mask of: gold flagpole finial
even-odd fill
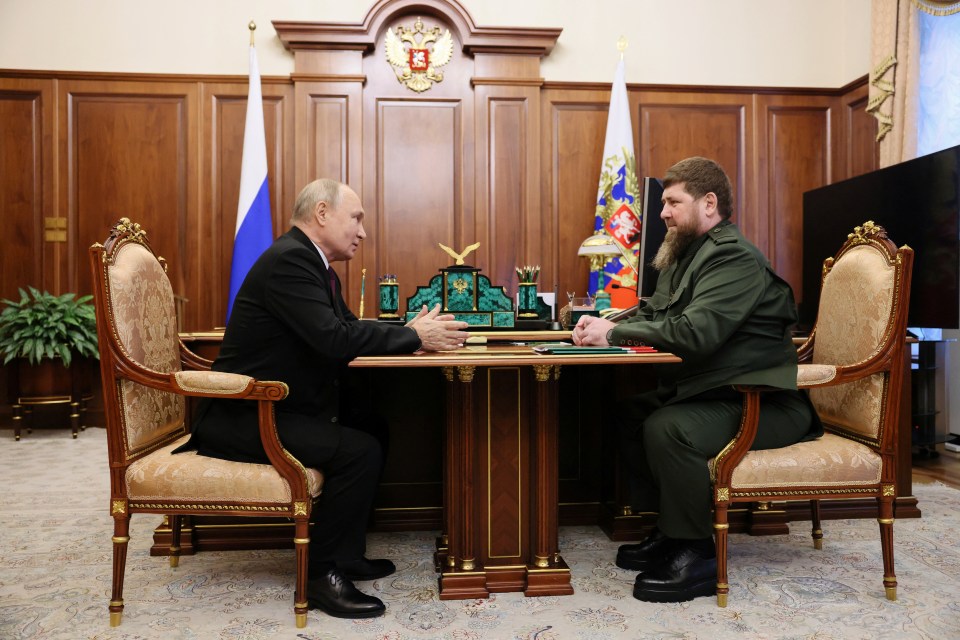
[[[619,50],[621,61],[623,58],[624,52],[628,45],[628,41],[625,37],[621,35],[616,44],[618,52]]]
[[[254,47],[254,34],[256,27],[256,26],[255,22],[251,20],[248,25],[248,29],[250,30],[250,45]]]

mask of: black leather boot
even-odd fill
[[[641,543],[621,545],[618,550],[616,561],[616,566],[629,570],[648,571],[663,562],[676,541],[666,536],[655,527]]]
[[[716,591],[717,567],[715,554],[704,548],[702,541],[690,541],[678,540],[664,562],[645,573],[640,573],[636,580],[633,595],[640,600],[652,602],[684,602],[697,597],[713,595]]]

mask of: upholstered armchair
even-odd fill
[[[155,255],[141,226],[123,218],[113,227],[105,245],[94,244],[90,251],[107,428],[111,489],[110,510],[114,521],[112,598],[109,606],[111,626],[119,626],[124,606],[122,595],[130,517],[135,513],[169,514],[172,533],[170,567],[178,566],[182,515],[206,514],[284,518],[293,520],[296,567],[294,610],[297,627],[305,627],[308,608],[306,590],[311,505],[322,489],[323,477],[318,470],[304,468],[279,442],[274,419],[274,404],[288,395],[285,383],[258,381],[247,376],[209,371],[210,362],[190,352],[178,337],[174,296],[163,259]],[[239,463],[200,456],[194,452],[170,453],[190,436],[186,418],[186,399],[191,396],[231,398],[258,402],[260,433],[270,464]]]
[[[869,221],[853,230],[834,258],[828,258],[823,265],[820,302],[815,328],[799,349],[798,388],[809,390],[811,400],[825,426],[825,434],[819,439],[772,450],[749,451],[756,434],[762,388],[742,387],[744,413],[739,432],[710,464],[714,486],[714,523],[717,554],[717,605],[726,606],[729,589],[727,577],[728,508],[734,503],[761,501],[810,500],[814,547],[822,548],[819,499],[876,497],[884,571],[883,582],[888,600],[895,600],[897,583],[894,569],[893,532],[895,489],[895,445],[904,373],[904,353],[913,250],[905,246],[897,250],[882,228]]]

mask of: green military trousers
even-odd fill
[[[629,480],[631,505],[637,510],[656,510],[659,514],[657,526],[663,534],[676,539],[697,539],[710,537],[713,533],[711,512],[713,504],[708,464],[733,438],[739,427],[742,409],[742,395],[729,387],[710,391],[682,402],[663,404],[655,392],[637,396],[620,405],[615,418],[620,439],[621,464]],[[795,390],[784,390],[762,395],[758,431],[753,449],[772,449],[796,443],[820,429],[814,410],[805,394]]]

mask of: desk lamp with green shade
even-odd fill
[[[610,294],[604,290],[604,280],[603,267],[610,259],[622,254],[631,267],[636,271],[636,258],[628,256],[628,252],[624,252],[612,236],[600,230],[583,241],[578,250],[578,256],[589,258],[590,262],[590,270],[598,272],[598,281],[597,292],[594,297],[595,303],[594,307],[597,312],[611,308]]]

